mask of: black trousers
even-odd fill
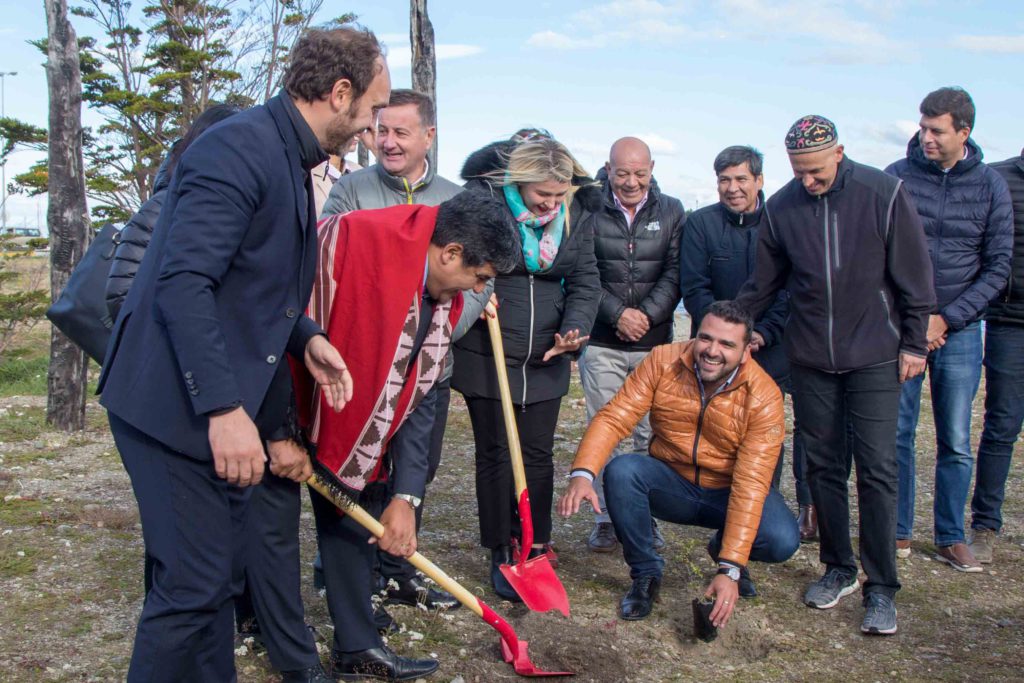
[[[900,389],[897,363],[892,363],[843,373],[829,373],[794,364],[792,368],[794,409],[802,428],[807,458],[807,476],[819,524],[821,562],[830,568],[838,568],[849,576],[856,576],[857,568],[850,537],[848,482],[852,464],[856,465],[860,523],[859,539],[861,564],[868,578],[863,588],[865,594],[876,591],[892,597],[899,590],[895,554],[897,487],[896,434]],[[848,428],[852,439],[852,448],[847,448]]]
[[[253,489],[246,529],[245,566],[245,590],[235,603],[236,618],[240,626],[249,617],[255,618],[272,666],[280,672],[310,668],[320,661],[312,634],[306,626],[300,587],[299,526],[301,507],[301,485],[293,481],[270,474],[268,466],[260,484]]]
[[[435,477],[441,461],[444,434],[446,429],[451,392],[449,379],[436,384],[436,416],[430,438],[428,458],[427,485],[431,483]],[[382,583],[386,584],[389,578],[400,582],[412,579],[416,574],[416,569],[407,561],[383,551],[378,551],[378,572],[383,579]],[[416,528],[418,533],[421,527],[426,497],[425,495],[423,501],[416,511]]]
[[[375,590],[373,572],[378,545],[368,543],[371,534],[348,517],[341,514],[337,507],[314,490],[309,489],[315,519],[324,577],[329,612],[334,625],[333,651],[338,652],[356,652],[382,646],[382,641],[374,625],[371,595]],[[387,501],[387,490],[385,484],[370,484],[358,501],[373,517],[379,518]]]
[[[233,486],[216,476],[212,461],[195,459],[166,447],[110,413],[110,427],[138,502],[146,549],[152,560],[152,586],[145,601],[137,627],[127,680],[131,682],[235,681],[233,599],[241,590],[244,556],[245,526],[251,490]]]
[[[473,429],[476,453],[476,491],[480,524],[481,546],[491,549],[509,544],[510,538],[519,536],[518,502],[516,498],[508,444],[500,400],[467,397],[466,401]],[[531,503],[531,510],[534,527],[534,543],[550,542],[553,489],[553,442],[561,402],[560,398],[514,407]]]

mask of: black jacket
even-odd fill
[[[939,165],[925,157],[916,135],[908,145],[906,157],[890,165],[885,171],[901,179],[914,202],[923,225],[933,266],[938,312],[954,332],[981,319],[988,305],[1005,287],[1009,273],[1013,226],[1010,196],[1002,177],[982,162],[983,154],[979,146],[968,138],[969,155],[944,173]]]
[[[990,168],[1000,174],[1007,183],[1012,202],[1014,226],[1010,275],[1008,285],[990,305],[985,319],[994,322],[1016,324],[1024,324],[1024,150],[1021,156],[990,164]]]
[[[774,302],[778,291],[786,286],[790,292],[790,316],[784,344],[791,362],[829,372],[845,372],[896,361],[900,352],[925,357],[928,316],[935,310],[932,268],[921,222],[910,198],[899,179],[843,157],[832,187],[822,196],[811,196],[795,178],[769,199],[766,205],[767,230],[761,230],[754,273],[737,298],[757,318]]]
[[[113,329],[99,384],[102,406],[165,446],[202,460],[212,458],[208,435],[209,413],[238,404],[262,426],[261,412],[270,396],[288,396],[271,388],[272,380],[288,388],[288,369],[281,370],[286,350],[300,359],[310,338],[323,330],[304,314],[312,288],[317,260],[316,223],[312,198],[305,192],[310,169],[327,157],[285,93],[211,127],[181,156],[146,254]],[[264,410],[267,425],[279,424]]]
[[[541,358],[554,344],[554,334],[578,329],[581,335],[589,335],[596,315],[601,290],[598,271],[593,249],[593,231],[585,223],[577,224],[571,217],[585,205],[595,209],[600,190],[597,186],[586,186],[577,191],[570,213],[568,236],[563,238],[553,266],[547,272],[532,274],[527,273],[521,253],[518,264],[512,272],[496,277],[494,291],[498,299],[502,337],[512,400],[520,406],[561,397],[568,392],[570,374],[570,356],[564,353],[545,363]],[[452,387],[467,397],[496,399],[500,397],[488,328],[484,321],[478,321],[456,345]],[[461,173],[470,191],[489,193],[503,199],[500,188],[483,179],[481,175],[503,167],[505,163],[497,154],[495,145],[491,145],[471,155]]]
[[[691,317],[691,337],[696,334],[708,306],[715,301],[734,299],[754,270],[759,232],[763,225],[765,199],[763,193],[759,193],[759,206],[754,212],[736,213],[720,202],[703,208],[690,215],[683,235],[680,251],[680,287],[686,309]],[[789,298],[787,290],[781,290],[773,303],[756,321],[754,329],[765,339],[765,346],[753,356],[776,382],[783,382],[790,369],[781,344],[789,310]]]
[[[628,226],[623,212],[616,207],[610,184],[603,168],[596,178],[604,184],[601,206],[597,211],[585,214],[581,221],[590,225],[594,235],[594,247],[602,288],[601,300],[589,344],[625,350],[650,350],[655,346],[671,342],[674,311],[680,299],[677,268],[680,239],[686,219],[684,208],[679,200],[662,193],[653,180],[649,187],[647,201]],[[616,337],[616,323],[625,308],[634,308],[643,312],[651,322],[648,332],[636,342],[626,342]]]
[[[154,227],[159,217],[170,180],[170,174],[167,167],[170,155],[161,164],[156,176],[152,193],[150,197],[129,220],[121,230],[117,239],[118,244],[113,257],[105,291],[106,302],[111,318],[115,320],[126,297],[150,241]]]

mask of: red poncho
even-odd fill
[[[441,376],[454,327],[462,310],[462,296],[434,307],[433,320],[418,355],[410,357],[419,321],[428,248],[439,208],[414,205],[402,206],[330,216],[318,222],[319,244],[318,270],[308,313],[327,333],[332,345],[339,351],[353,377],[353,398],[340,413],[331,410],[305,370],[293,363],[300,423],[317,447],[317,459],[347,487],[358,492],[377,477],[381,458],[391,437]]]

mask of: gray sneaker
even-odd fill
[[[991,564],[993,560],[993,548],[995,544],[997,533],[993,530],[985,528],[972,529],[969,539],[968,546],[977,561],[983,564]]]
[[[613,526],[611,522],[597,522],[588,539],[588,546],[591,551],[601,553],[608,553],[614,551],[618,545],[618,541]]]
[[[665,547],[666,543],[665,539],[658,525],[657,520],[652,518],[653,550],[660,551]]]
[[[893,599],[881,593],[873,592],[864,597],[866,612],[861,627],[863,633],[871,635],[888,635],[895,634],[897,630],[897,610]]]
[[[810,607],[820,609],[829,609],[834,607],[841,598],[856,591],[859,585],[856,575],[848,577],[839,570],[834,568],[827,571],[823,577],[809,586],[804,597],[804,603]]]

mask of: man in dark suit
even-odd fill
[[[376,111],[387,105],[391,82],[378,41],[368,30],[309,31],[294,46],[283,93],[210,129],[182,156],[142,265],[112,333],[100,385],[114,436],[138,500],[147,550],[155,560],[153,583],[137,628],[128,681],[234,681],[232,599],[239,587],[250,486],[261,481],[265,465],[264,444],[284,422],[291,390],[284,352],[302,360],[336,411],[351,398],[351,380],[344,363],[319,327],[303,314],[312,288],[316,257],[316,227],[309,172],[344,141],[372,124]]]

